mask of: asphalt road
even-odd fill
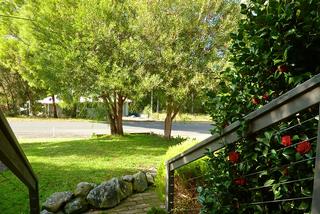
[[[56,120],[14,119],[7,119],[18,139],[33,138],[89,138],[93,133],[98,134],[108,134],[110,133],[108,124],[101,122],[97,122],[70,120]],[[175,122],[173,125],[172,136],[177,136],[193,138],[198,140],[202,140],[210,136],[210,131],[211,127],[210,122]],[[138,133],[151,132],[159,134],[163,134],[163,122],[156,121],[124,121],[124,131],[127,133]]]

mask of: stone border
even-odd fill
[[[105,210],[110,209],[115,207],[122,201],[130,196],[135,193],[141,193],[147,190],[149,186],[153,186],[156,173],[152,172],[143,172],[141,171],[133,175],[126,175],[119,178],[113,178],[98,185],[93,183],[83,182],[79,183],[76,188],[73,192],[57,192],[52,194],[46,201],[43,205],[41,214],[52,214],[56,213],[61,214],[63,213],[70,214],[82,213],[91,210]]]

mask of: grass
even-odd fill
[[[212,122],[212,120],[210,116],[205,114],[192,114],[184,113],[180,113],[175,117],[174,121],[185,122],[208,122],[208,121]],[[155,120],[165,121],[166,114],[164,113],[152,113],[150,117]]]
[[[82,181],[100,183],[113,177],[134,173],[140,170],[158,166],[169,146],[175,145],[181,141],[180,139],[170,140],[166,140],[158,136],[148,135],[140,135],[137,134],[120,137],[114,137],[108,136],[100,138],[95,138],[83,140],[60,140],[37,142],[26,140],[20,143],[39,179],[40,194],[41,202],[44,202],[46,198],[55,192],[64,191],[73,191],[76,185]],[[1,213],[28,213],[28,194],[26,189],[10,172],[6,171],[5,173],[0,173],[0,207]],[[9,212],[1,212],[6,210]]]

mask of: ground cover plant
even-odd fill
[[[141,135],[135,134],[122,137],[111,137],[111,136],[81,140],[29,141],[31,140],[23,141],[21,145],[39,179],[41,203],[54,192],[73,190],[78,183],[82,181],[100,183],[113,177],[120,176],[157,166],[166,152],[167,148],[181,141],[180,139],[166,140],[158,136],[148,135]],[[5,213],[28,213],[28,200],[27,189],[8,171],[0,174],[0,193],[1,197],[0,204],[1,209]]]

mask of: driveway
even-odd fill
[[[30,119],[14,119],[9,118],[8,121],[17,137],[21,139],[24,138],[89,138],[93,133],[98,134],[108,134],[110,133],[108,124],[103,122],[96,122],[76,120],[66,120],[60,119],[56,120]],[[211,127],[210,122],[175,122],[173,125],[172,135],[175,136],[194,138],[198,140],[202,140],[210,136],[210,131]],[[124,131],[127,133],[136,133],[153,132],[159,134],[163,134],[163,122],[155,121],[124,121]]]

